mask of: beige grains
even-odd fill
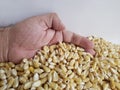
[[[69,43],[60,43],[56,45],[46,46],[44,46],[42,50],[37,52],[37,54],[32,58],[33,60],[24,59],[21,63],[16,65],[11,62],[4,63],[0,63],[0,90],[120,90],[120,45],[116,45],[106,41],[104,39],[91,36],[89,39],[94,42],[95,46],[94,49],[96,53],[94,57],[90,54],[85,52],[84,49]]]

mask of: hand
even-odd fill
[[[52,13],[48,14],[39,16],[34,16],[36,17],[29,18],[11,27],[8,31],[9,36],[8,52],[7,59],[15,63],[19,63],[20,62],[22,58],[29,58],[34,56],[37,50],[41,49],[42,46],[47,45],[55,44],[55,43],[63,41],[66,42],[70,42],[80,46],[84,48],[85,50],[93,55],[95,53],[93,49],[94,46],[92,42],[87,39],[87,38],[65,30],[65,27],[60,20],[58,16],[54,13]]]

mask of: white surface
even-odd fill
[[[120,0],[63,0],[65,1],[61,0],[0,0],[0,26],[5,26],[11,24],[13,24],[26,18],[35,15],[39,15],[43,13],[52,12],[57,12],[65,25],[66,25],[67,29],[85,36],[93,35],[97,36],[102,37],[112,42],[120,44]]]

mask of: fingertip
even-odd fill
[[[94,43],[87,38],[86,37],[82,37],[82,39],[81,43],[83,46],[83,47],[86,51],[87,52],[91,54],[91,55],[95,55],[95,52],[93,48],[94,48]]]
[[[92,49],[86,49],[86,52],[90,53],[91,55],[95,55],[95,51]]]
[[[94,43],[87,38],[86,37],[82,37],[82,39],[81,43],[83,43],[85,49],[93,49],[94,47]]]
[[[89,43],[89,47],[87,48],[94,48],[94,43],[88,39],[87,39]]]

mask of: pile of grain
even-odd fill
[[[120,90],[120,45],[115,45],[109,42],[108,42],[101,38],[97,38],[92,36],[88,38],[95,43],[95,48],[96,54],[94,57],[88,53],[85,52],[84,49],[79,47],[72,44],[64,43],[60,43],[56,45],[46,46],[44,46],[42,50],[37,52],[37,53],[32,60],[24,59],[23,60],[20,64],[16,65],[11,62],[5,63],[0,63],[0,90]]]

